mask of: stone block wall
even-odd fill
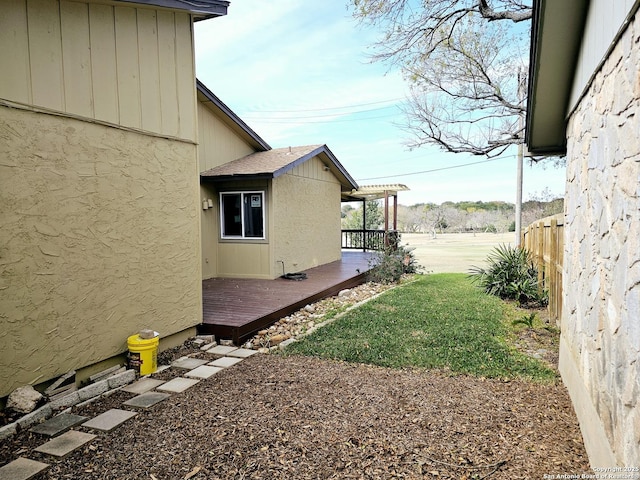
[[[561,347],[561,372],[574,401],[592,463],[606,462],[609,457],[619,466],[640,466],[640,71],[640,21],[636,17],[627,28],[594,78],[568,124],[567,180],[564,261],[564,300]],[[603,441],[608,444],[610,455],[604,453]]]

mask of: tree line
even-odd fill
[[[440,204],[430,203],[421,203],[410,206],[399,205],[397,215],[399,231],[407,233],[427,233],[500,232],[515,231],[515,205],[504,201],[468,201],[454,202],[448,201]],[[528,225],[541,218],[563,212],[564,206],[563,198],[555,197],[544,191],[541,196],[535,196],[522,204],[523,226]],[[342,229],[361,229],[363,225],[363,212],[362,205],[354,204],[345,204],[342,208]],[[384,210],[380,201],[367,201],[366,206],[366,229],[384,229]]]

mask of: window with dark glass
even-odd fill
[[[264,192],[226,192],[220,194],[221,213],[222,238],[264,238]]]

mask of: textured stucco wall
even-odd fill
[[[565,302],[562,321],[561,370],[574,401],[592,463],[606,462],[606,454],[599,457],[597,431],[603,432],[617,465],[640,466],[640,134],[640,22],[636,18],[625,32],[572,116],[568,128],[568,136],[564,279]]]
[[[274,260],[277,266],[277,275],[281,274],[282,264],[277,261],[284,261],[286,273],[296,272],[341,259],[340,184],[331,172],[323,170],[324,164],[315,157],[273,181],[273,226]]]
[[[44,381],[64,372],[94,363],[126,350],[126,337],[144,327],[154,329],[166,336],[196,325],[201,321],[199,199],[196,146],[190,143],[166,140],[66,118],[0,107],[0,279],[0,396],[4,396],[19,385]]]

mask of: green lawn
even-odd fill
[[[556,376],[555,372],[541,362],[520,353],[511,347],[508,340],[513,337],[510,323],[509,306],[499,299],[486,294],[472,284],[465,274],[434,274],[417,277],[417,280],[397,287],[356,309],[352,310],[332,323],[287,347],[285,352],[397,368],[413,367],[442,369],[484,377],[515,378],[519,377],[540,381],[552,381]]]

